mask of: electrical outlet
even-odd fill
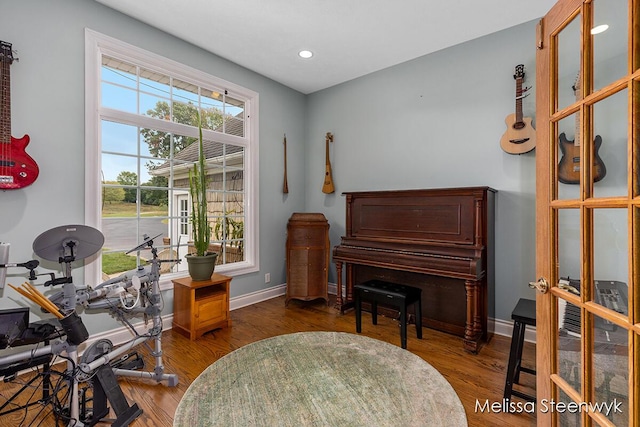
[[[265,283],[270,283],[270,273],[265,273]]]

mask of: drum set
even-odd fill
[[[0,356],[0,376],[13,377],[21,371],[41,365],[38,375],[44,377],[42,401],[27,403],[53,404],[57,420],[62,419],[70,426],[93,425],[104,420],[110,411],[108,402],[116,415],[113,425],[128,425],[143,413],[136,403],[129,405],[117,382],[117,376],[146,379],[176,387],[178,383],[178,375],[165,373],[162,357],[162,315],[163,301],[159,284],[161,263],[180,263],[178,259],[159,259],[154,242],[160,235],[150,238],[144,234],[142,243],[125,253],[150,251],[151,256],[147,263],[93,287],[75,285],[71,273],[73,263],[94,256],[102,247],[105,238],[99,230],[85,225],[67,225],[54,228],[39,235],[33,243],[33,251],[39,258],[60,263],[64,274],[56,278],[54,273],[44,273],[50,277],[43,285],[48,288],[62,285],[62,289],[47,297],[26,281],[21,288],[11,287],[23,296],[41,307],[43,311],[53,313],[56,318],[31,324],[24,320],[12,323],[11,333],[6,336],[6,347],[17,348],[29,344],[30,349]],[[82,307],[86,311],[107,311],[126,326],[132,332],[132,339],[115,347],[109,339],[99,339],[92,342],[79,353],[79,346],[90,338],[79,312]],[[145,370],[142,358],[123,363],[135,347],[148,342],[153,342],[152,356],[156,359],[153,370]],[[61,377],[66,384],[61,387],[52,387],[50,375],[50,363],[56,355],[66,360],[66,369]],[[40,264],[36,259],[25,263],[11,264],[0,264],[0,268],[20,267],[29,269],[29,280],[36,280],[35,268]],[[0,406],[0,416],[26,407],[13,402],[26,386]],[[139,332],[130,319],[144,317],[144,333]],[[56,396],[60,388],[65,389],[68,400],[62,404]],[[0,324],[4,314],[16,317],[16,309],[0,310]]]

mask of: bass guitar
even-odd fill
[[[579,111],[576,114],[576,123],[575,136],[573,141],[568,140],[564,132],[559,135],[559,141],[562,157],[558,165],[558,179],[561,183],[568,184],[580,184],[580,132],[581,128],[580,124]],[[604,178],[606,174],[606,167],[599,155],[599,150],[603,140],[599,134],[594,139],[593,164],[593,181],[597,182]],[[580,99],[579,87],[580,83],[579,74],[573,87],[572,88],[576,96],[576,100]]]
[[[516,82],[515,113],[508,115],[505,119],[505,123],[507,128],[500,141],[502,150],[510,154],[523,154],[532,151],[535,147],[536,143],[535,136],[535,131],[531,123],[532,119],[528,117],[523,117],[522,106],[522,100],[529,94],[524,94],[529,88],[523,89],[522,84],[525,76],[523,64],[519,64],[515,68],[514,78]]]
[[[0,40],[0,61],[1,65],[0,86],[0,180],[0,190],[19,189],[32,184],[38,176],[39,168],[35,161],[26,153],[25,148],[31,139],[26,135],[19,139],[11,137],[10,78],[10,66],[14,59],[12,53],[12,44]]]

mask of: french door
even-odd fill
[[[539,426],[640,426],[640,143],[640,0],[560,0],[540,22],[537,37],[537,205],[536,256],[538,281],[537,314],[537,421]]]

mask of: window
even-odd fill
[[[100,282],[134,268],[151,255],[142,251],[133,251],[147,236],[153,238],[161,259],[183,259],[191,250],[190,197],[188,191],[188,173],[198,156],[198,116],[201,120],[208,173],[208,207],[212,233],[210,249],[219,253],[216,271],[240,273],[258,270],[257,243],[257,123],[258,95],[244,88],[91,31],[86,30],[86,133],[86,223],[101,230],[106,238],[99,261],[86,266],[87,279]],[[163,273],[186,273],[187,266],[185,261],[178,264],[163,264]]]

